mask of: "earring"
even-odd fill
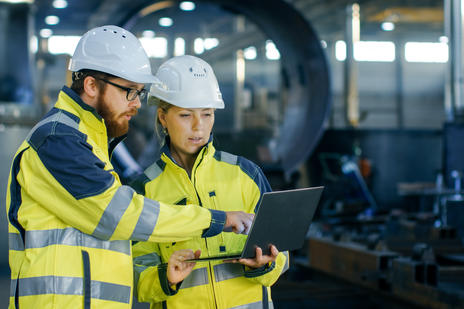
[[[162,130],[164,135],[168,135],[168,133],[166,127],[162,127],[164,128]]]

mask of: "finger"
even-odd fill
[[[272,258],[273,257],[277,257],[277,256],[279,253],[278,249],[273,245],[272,244],[270,249],[271,253]]]
[[[245,229],[244,234],[248,235],[252,225],[253,221],[254,215],[250,215],[249,217],[248,215],[244,223],[245,227]]]
[[[245,227],[241,221],[240,221],[235,225],[234,230],[234,232],[238,234],[242,234],[242,233],[245,229]]]
[[[199,249],[195,251],[194,256],[197,260],[201,255],[201,250]]]
[[[257,263],[256,263],[255,259],[249,259],[241,258],[243,259],[239,259],[238,262],[239,263],[246,266],[252,267],[256,267]]]

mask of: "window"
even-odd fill
[[[66,54],[73,55],[74,52],[80,39],[80,36],[61,36],[55,35],[57,36],[53,36],[49,37],[48,42],[48,49],[49,53],[54,54]]]
[[[395,43],[388,41],[361,41],[354,44],[354,59],[357,61],[386,62],[391,62],[395,60]],[[337,41],[335,47],[336,60],[343,61],[346,59],[346,43],[343,41]]]
[[[163,58],[167,56],[167,39],[162,37],[158,37],[150,38],[143,37],[139,39],[148,56],[150,57],[159,58]]]
[[[441,63],[447,63],[449,54],[448,47],[447,43],[423,42],[407,42],[405,45],[405,57],[406,61],[411,62],[418,62]]]

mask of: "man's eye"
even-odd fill
[[[180,117],[188,117],[191,115],[189,114],[180,114]]]

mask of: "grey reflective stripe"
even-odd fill
[[[289,268],[289,252],[287,251],[283,252],[281,252],[285,255],[286,259],[285,264],[281,272],[281,274],[282,274],[288,270]]]
[[[15,295],[16,287],[17,283],[17,279],[11,279],[10,286],[10,297],[14,297]]]
[[[34,132],[40,127],[48,123],[53,122],[59,122],[75,129],[78,130],[79,126],[79,124],[74,120],[61,111],[58,112],[42,120],[35,125],[29,133],[26,139],[28,141]]]
[[[140,274],[148,268],[148,266],[146,266],[134,265],[134,273],[135,277],[134,281],[136,285],[138,282],[138,281]]]
[[[92,298],[95,298],[105,300],[114,301],[122,303],[129,303],[131,296],[131,287],[117,284],[98,281],[91,281],[91,292]]]
[[[134,258],[133,260],[134,264],[138,265],[151,266],[155,266],[161,264],[161,259],[159,255],[153,252],[153,253],[148,254],[135,257]]]
[[[155,162],[144,171],[144,174],[151,180],[152,180],[158,177],[163,171],[156,162]]]
[[[155,228],[160,210],[160,206],[158,202],[144,197],[144,203],[143,208],[136,225],[131,236],[132,240],[144,241],[148,240],[151,235],[152,235]]]
[[[83,295],[83,278],[71,277],[44,276],[40,277],[23,278],[19,279],[19,297],[26,296],[50,294],[67,295]],[[123,303],[129,303],[131,295],[131,287],[122,285],[98,281],[91,281],[91,297],[97,299],[113,301]],[[18,282],[12,282],[18,280],[12,280],[10,293],[10,297],[15,295],[12,291],[13,287]]]
[[[218,282],[235,278],[243,276],[244,274],[243,266],[241,264],[223,263],[224,264],[219,264],[214,266],[214,273],[216,282]]]
[[[237,163],[237,156],[223,151],[221,151],[221,153],[220,160],[227,163],[234,165],[238,164]]]
[[[129,206],[132,200],[133,195],[135,191],[131,188],[127,186],[120,186],[117,191],[114,195],[111,201],[106,208],[102,216],[98,225],[94,231],[92,236],[96,237],[100,239],[107,240],[112,236],[121,218],[126,210]]]
[[[197,286],[204,285],[208,284],[209,280],[208,279],[208,275],[207,268],[197,268],[199,269],[194,269],[189,276],[185,278],[181,285],[180,289],[189,288]]]
[[[8,236],[9,249],[11,250],[22,251],[24,250],[24,244],[21,238],[20,234],[16,233],[9,233]]]
[[[43,230],[26,231],[25,235],[26,243],[26,249],[41,248],[52,245],[59,245],[76,246],[103,249],[119,252],[129,255],[131,254],[130,247],[130,241],[126,240],[107,241],[103,241],[92,236],[83,233],[73,228],[67,228],[63,229]]]
[[[261,309],[263,308],[263,304],[262,301],[260,301],[258,302],[252,303],[244,305],[236,306],[237,307],[232,307],[229,309]],[[269,308],[272,309],[274,308],[272,302],[269,302]]]

